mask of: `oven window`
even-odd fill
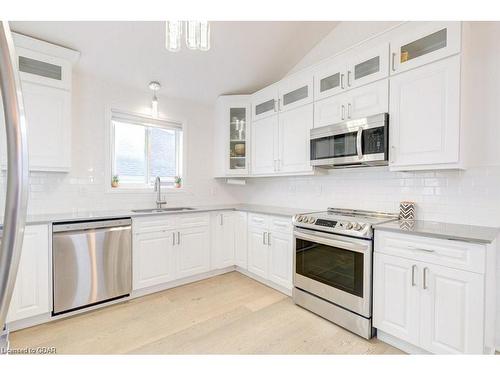
[[[357,138],[357,132],[350,132],[352,133],[347,133],[339,135],[334,136],[334,157],[356,156],[357,154],[356,142]]]
[[[336,247],[321,244],[296,238],[296,273],[306,277],[328,285],[359,297],[363,297],[363,254]]]
[[[311,143],[311,160],[315,160],[329,158],[333,157],[333,137],[323,137],[325,138],[314,139],[310,141]]]

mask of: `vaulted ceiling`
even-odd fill
[[[165,50],[165,22],[107,21],[79,21],[57,22],[40,21],[34,22],[11,22],[12,29],[17,32],[80,51],[82,56],[76,66],[75,71],[95,76],[109,82],[115,82],[135,88],[146,89],[149,81],[158,80],[162,85],[161,95],[211,103],[218,95],[225,94],[250,93],[280,79],[316,44],[336,26],[338,22],[284,22],[280,21],[232,22],[211,22],[212,46],[209,52],[191,51],[184,46],[180,52],[174,53]]]

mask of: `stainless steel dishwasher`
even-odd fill
[[[55,315],[119,298],[129,295],[132,287],[131,240],[131,218],[77,222],[57,223],[53,225],[53,315]]]

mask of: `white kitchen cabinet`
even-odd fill
[[[454,168],[459,167],[460,125],[460,56],[454,56],[395,76],[390,78],[390,167],[409,170],[413,169]]]
[[[311,103],[279,114],[279,150],[277,168],[279,172],[291,173],[313,171],[310,162],[310,144],[309,139],[310,135],[310,131],[313,127],[313,104]]]
[[[212,236],[212,269],[218,269],[228,267],[235,264],[235,246],[236,224],[236,215],[234,211],[222,211],[211,214]]]
[[[281,287],[285,290],[291,290],[292,286],[292,264],[293,255],[292,232],[291,219],[257,214],[248,214],[248,271],[272,283]]]
[[[389,43],[378,43],[377,45],[365,47],[363,45],[356,48],[350,53],[346,76],[346,82],[347,88],[356,88],[381,79],[386,78],[389,74]]]
[[[381,113],[385,113],[389,111],[389,83],[387,78],[379,81],[336,95],[314,102],[314,128],[318,127],[330,125],[347,120],[365,117]]]
[[[216,109],[214,139],[215,151],[215,177],[238,176],[246,176],[249,172],[249,164],[250,116],[251,109],[250,100],[250,96],[244,95],[233,95],[229,96],[222,96],[217,99]]]
[[[391,34],[390,47],[391,45],[391,74],[395,74],[421,66],[458,53],[461,51],[461,22],[452,21],[450,22],[410,22],[400,27],[397,32]]]
[[[494,305],[490,302],[493,297],[495,280],[484,265],[493,262],[497,244],[487,245],[409,235],[378,230],[375,232],[373,315],[374,326],[382,333],[382,337],[387,334],[398,340],[412,344],[415,348],[438,354],[475,354],[490,353],[494,350],[493,336],[486,333],[494,329]]]
[[[295,74],[280,81],[279,86],[279,90],[278,109],[280,113],[288,111],[309,103],[312,103],[313,99],[313,73],[306,70],[307,71]]]
[[[313,73],[314,77],[314,100],[317,101],[337,94],[346,89],[345,77],[347,69],[347,62],[343,54],[325,62],[316,68]]]
[[[133,241],[133,289],[135,290],[157,285],[171,281],[175,279],[175,265],[174,242],[176,241],[173,230],[164,230],[156,232],[134,234]]]
[[[417,265],[414,261],[403,258],[379,253],[374,253],[374,266],[373,289],[374,296],[373,303],[373,325],[383,331],[415,345],[418,345],[419,339],[419,286],[417,285],[418,271]]]
[[[425,285],[422,285],[420,303],[421,319],[420,344],[423,349],[436,354],[482,354],[484,338],[484,275],[426,263],[421,263],[422,271],[422,284],[425,275]]]
[[[278,90],[278,86],[274,84],[263,89],[255,93],[251,96],[252,108],[252,121],[257,121],[265,118],[271,116],[276,115],[278,111],[278,101],[279,95]]]
[[[47,225],[28,225],[25,231],[21,256],[13,294],[6,321],[10,322],[49,313],[51,309],[50,304],[50,289],[51,277],[49,271],[49,261],[50,257],[49,244],[49,230]]]
[[[235,211],[235,255],[234,257],[235,265],[246,270],[248,266],[247,245],[247,213],[245,212]]]
[[[278,128],[279,124],[277,114],[257,121],[252,121],[251,127],[252,131],[251,135],[252,139],[251,143],[252,147],[251,155],[252,159],[252,166],[251,170],[252,174],[269,174],[273,173],[277,170],[278,150]]]
[[[191,276],[209,271],[210,267],[210,232],[208,226],[196,226],[194,227],[181,229],[177,232],[176,241],[174,246],[174,250],[177,256],[176,278],[178,279]]]

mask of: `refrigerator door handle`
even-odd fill
[[[22,247],[25,226],[27,206],[28,164],[28,157],[27,140],[24,107],[19,75],[17,71],[16,56],[14,45],[8,22],[0,21],[0,88],[2,95],[5,121],[7,150],[7,172],[6,195],[3,229],[3,236],[0,251],[0,332],[4,329],[6,318],[15,284]]]

